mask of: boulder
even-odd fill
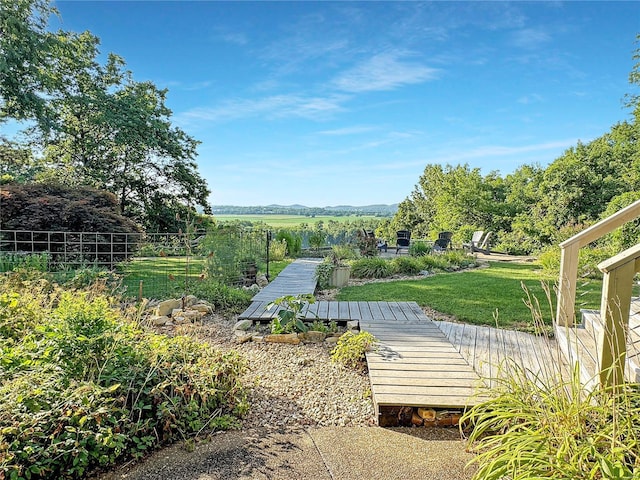
[[[268,284],[269,283],[265,274],[258,274],[256,278],[256,284],[261,288],[263,288],[267,286]]]
[[[187,295],[185,298],[185,307],[190,307],[198,303],[198,298],[194,295]]]
[[[200,302],[196,304],[195,304],[190,307],[192,309],[200,312],[204,314],[210,314],[214,311],[213,310],[212,306]]]
[[[173,310],[177,309],[182,307],[182,301],[179,299],[170,299],[160,302],[157,307],[155,314],[158,316],[166,316],[170,315]]]
[[[323,343],[326,337],[325,333],[311,330],[304,333],[298,334],[302,341],[306,343]]]

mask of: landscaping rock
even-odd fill
[[[303,333],[298,334],[299,338],[306,343],[321,343],[325,340],[326,336],[324,332],[314,331],[310,330],[310,331]]]
[[[353,331],[358,331],[359,329],[359,322],[358,320],[354,320],[352,321],[348,321],[346,324],[347,329]]]
[[[332,336],[328,336],[330,337],[326,337],[324,343],[330,346],[332,346],[336,345],[339,338],[340,337]]]
[[[182,301],[178,299],[170,299],[160,302],[157,307],[155,314],[158,316],[166,316],[170,315],[173,310],[177,309],[182,307]]]
[[[188,296],[184,297],[184,306],[186,307],[190,307],[196,303],[198,302],[198,298],[194,295],[186,295]]]
[[[430,422],[434,422],[436,419],[436,412],[434,409],[426,408],[418,408],[417,411],[418,415],[424,420]]]
[[[268,285],[269,282],[268,281],[266,275],[262,274],[258,274],[256,278],[256,284],[261,288],[263,288]]]
[[[413,426],[422,426],[424,422],[424,419],[418,415],[418,413],[414,411],[412,415],[411,422]]]
[[[183,312],[183,309],[181,308],[174,308],[171,312],[170,314],[172,318],[175,317],[182,316]]]
[[[163,326],[167,324],[170,320],[169,316],[164,315],[160,316],[159,315],[155,315],[150,317],[150,322],[155,326]]]
[[[300,340],[295,332],[290,334],[271,334],[265,336],[265,341],[269,343],[281,343],[292,344],[296,345],[300,343]]]
[[[234,325],[233,329],[236,330],[246,331],[253,326],[253,321],[248,319],[243,319],[245,320],[240,320]]]
[[[213,313],[213,307],[207,304],[201,303],[202,302],[195,304],[190,307],[192,309],[200,312],[204,314],[209,314]]]

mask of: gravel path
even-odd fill
[[[375,424],[369,379],[366,373],[348,369],[330,360],[330,346],[322,344],[291,345],[249,342],[239,344],[233,333],[233,322],[215,315],[207,318],[206,322],[194,331],[200,338],[205,339],[216,347],[225,350],[234,349],[247,359],[248,368],[243,380],[250,388],[249,398],[250,410],[243,420],[243,428],[270,428],[324,426],[365,426]]]

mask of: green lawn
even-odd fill
[[[454,273],[442,273],[420,280],[402,281],[383,283],[373,283],[360,286],[343,288],[338,295],[338,300],[353,301],[416,301],[419,305],[431,307],[439,312],[455,316],[458,320],[474,324],[496,325],[494,317],[497,311],[497,321],[499,326],[532,331],[533,323],[530,309],[525,305],[526,292],[522,289],[522,283],[533,297],[537,297],[541,305],[542,315],[547,324],[551,323],[551,309],[541,282],[545,282],[553,288],[557,278],[544,277],[536,264],[524,264],[491,262],[489,267]],[[579,289],[581,308],[599,308],[601,285],[602,281],[593,280]],[[552,292],[552,300],[555,307],[555,294]]]
[[[202,272],[205,263],[204,259],[191,258],[183,257],[152,257],[138,259],[122,264],[120,272],[124,275],[123,283],[127,288],[127,296],[137,296],[142,281],[143,296],[149,298],[167,298],[174,295],[179,290],[184,290],[185,280],[192,281],[198,281],[198,277]]]
[[[201,258],[173,257],[150,257],[135,259],[122,265],[120,272],[124,276],[123,283],[127,288],[127,296],[138,296],[141,281],[142,281],[143,297],[152,298],[166,298],[181,294],[185,291],[185,278],[190,282],[197,282],[205,266],[205,260]],[[281,261],[271,261],[269,267],[269,273],[272,280],[293,260],[286,259]],[[266,273],[264,266],[260,266],[260,273]]]
[[[223,222],[228,221],[248,221],[254,223],[263,222],[274,228],[283,228],[297,226],[303,223],[314,225],[321,221],[325,223],[329,221],[334,221],[342,223],[351,221],[374,218],[381,218],[370,215],[364,215],[358,216],[354,215],[344,216],[319,216],[311,217],[299,215],[278,215],[258,214],[250,215],[216,214],[214,216],[215,220]]]

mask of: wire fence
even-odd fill
[[[176,233],[129,233],[26,231],[0,230],[0,272],[14,271],[23,268],[33,269],[53,274],[56,280],[66,282],[80,275],[88,276],[87,272],[99,273],[108,271],[120,275],[127,296],[149,297],[154,298],[185,292],[197,282],[214,282],[232,286],[251,285],[260,272],[269,273],[269,249],[271,233],[266,229],[231,226],[221,226],[207,231],[196,230]]]

